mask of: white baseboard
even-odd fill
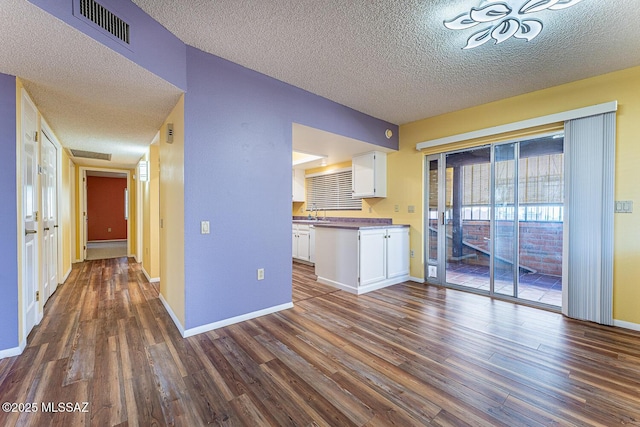
[[[328,285],[353,294],[357,294],[357,288],[355,287],[346,285],[340,282],[335,281],[319,276],[317,278],[317,282]]]
[[[3,350],[0,350],[0,359],[21,355],[24,350],[26,346],[26,340],[23,340],[18,347],[11,348]]]
[[[173,311],[168,303],[164,298],[162,294],[160,292],[159,297],[159,298],[165,308],[172,319],[174,323],[178,329],[182,337],[185,337],[185,333],[184,328]]]
[[[339,282],[334,281],[323,277],[317,277],[317,281],[320,283],[326,284],[356,295],[360,295],[369,292],[380,289],[400,283],[405,282],[411,278],[407,275],[401,276],[368,285],[360,286],[356,287],[346,284]]]
[[[143,273],[149,282],[152,283],[160,282],[160,278],[159,277],[153,278],[147,273],[143,266],[142,265],[141,269]]]
[[[293,308],[293,302],[283,304],[260,310],[242,315],[226,319],[186,330],[183,334],[185,338],[202,333],[244,321],[270,314],[287,309]]]
[[[72,267],[69,267],[68,271],[66,273],[63,277],[59,284],[61,284],[65,283],[71,273],[72,269]]]
[[[410,276],[408,280],[411,281],[419,283],[424,284],[425,282],[424,278],[422,278]]]
[[[640,324],[629,322],[614,319],[614,326],[632,330],[636,331],[640,331]]]

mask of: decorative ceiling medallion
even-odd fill
[[[527,15],[546,10],[556,11],[568,8],[583,0],[527,0],[519,10],[514,9],[504,2],[491,2],[478,8],[474,7],[468,12],[460,15],[449,21],[443,21],[445,27],[452,30],[465,30],[481,24],[491,24],[470,36],[464,49],[471,49],[482,45],[493,39],[496,45],[512,37],[529,41],[533,39],[540,34],[543,28],[543,22],[538,19],[526,17]]]

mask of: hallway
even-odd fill
[[[317,285],[311,268],[294,262],[294,299],[297,307],[185,339],[181,338],[159,299],[156,286],[147,282],[136,263],[125,258],[77,263],[70,277],[49,300],[42,323],[33,330],[28,346],[21,356],[0,360],[0,394],[3,402],[37,403],[37,413],[0,412],[0,425],[66,426],[231,425],[263,426],[340,425],[546,425],[611,425],[636,422],[640,418],[639,387],[640,333],[565,319],[558,314],[449,289],[408,282],[359,296]],[[80,413],[44,412],[41,404],[77,402]]]
[[[122,241],[110,241],[104,242],[100,241],[92,242],[87,242],[86,260],[99,260],[115,258],[126,257],[127,255],[127,240]]]

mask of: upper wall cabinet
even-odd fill
[[[352,157],[352,197],[357,198],[386,197],[387,193],[387,179],[386,175],[387,163],[386,153],[374,151]]]
[[[305,202],[305,171],[298,169],[292,169],[292,202]]]

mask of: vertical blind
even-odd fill
[[[306,183],[306,196],[307,210],[311,210],[314,206],[319,210],[362,210],[362,204],[361,199],[356,199],[352,198],[352,174],[351,169],[332,173],[307,177],[305,181]]]
[[[567,214],[568,240],[567,290],[568,300],[567,315],[573,318],[591,321],[607,325],[613,325],[613,225],[615,158],[615,111],[599,115],[567,121],[565,125],[565,210]]]

